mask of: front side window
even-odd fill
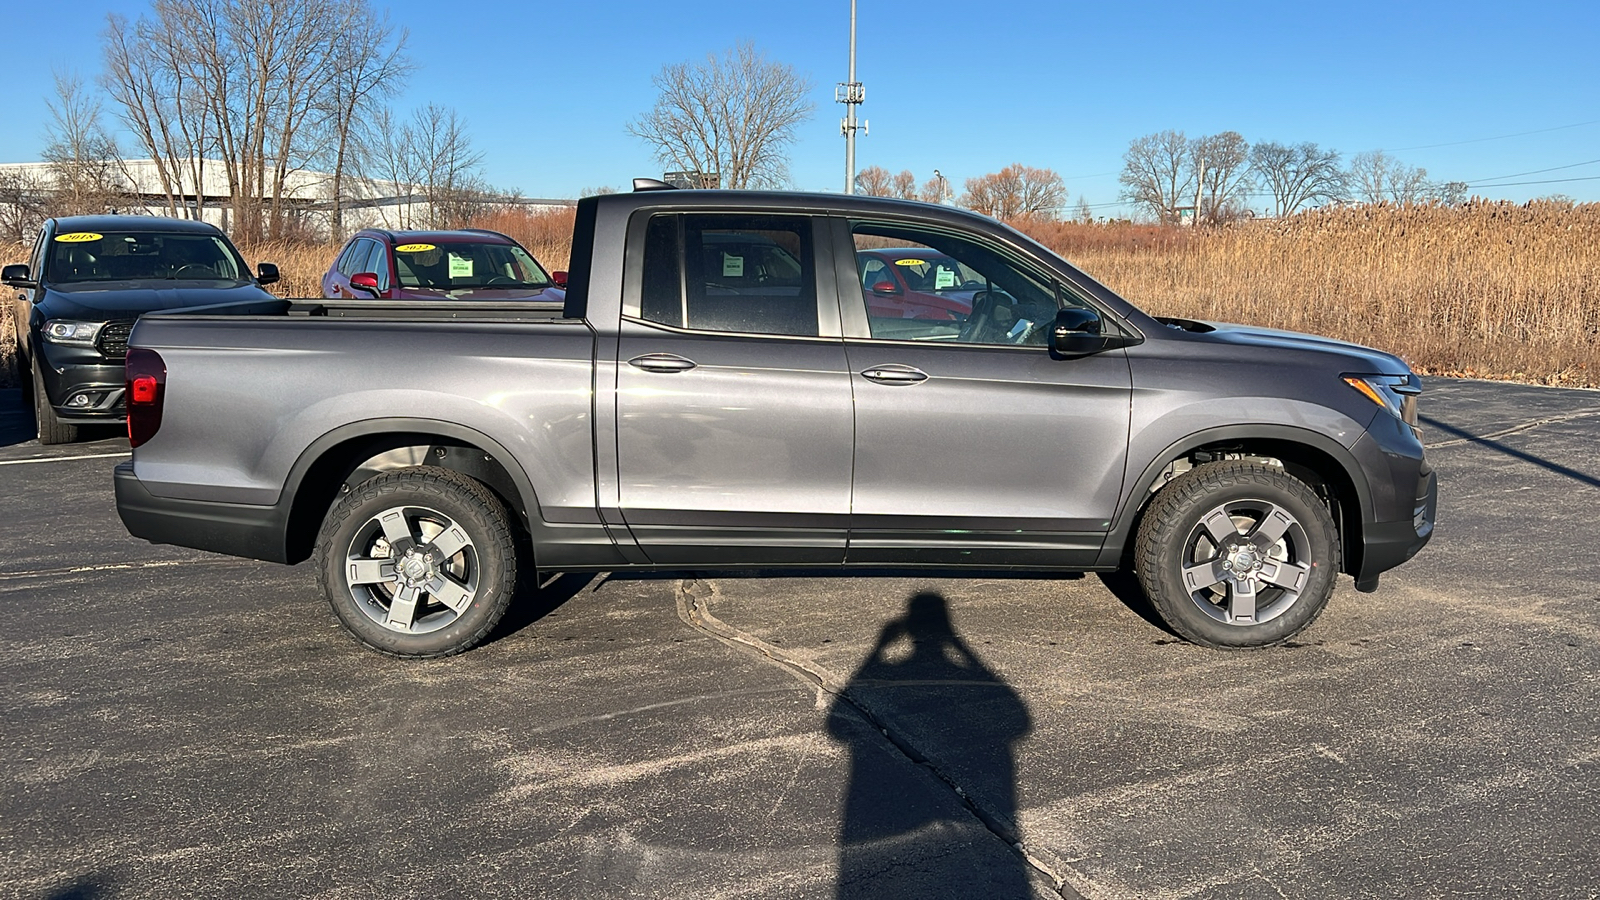
[[[892,223],[852,222],[852,230],[862,291],[871,337],[878,339],[1044,347],[1060,302],[1075,302],[1068,298],[1062,300],[1053,280],[1020,264],[994,248],[961,235],[920,227]]]
[[[134,280],[178,280],[237,281],[244,280],[236,257],[221,238],[207,234],[66,232],[56,234],[49,243],[47,269],[50,281],[61,284]]]
[[[661,324],[698,330],[803,336],[819,335],[811,223],[803,217],[740,215],[662,215],[651,218],[646,230],[641,307],[641,318]]]
[[[422,242],[401,243],[395,247],[395,268],[400,286],[444,291],[507,288],[544,288],[552,285],[549,277],[527,252],[517,245],[494,242],[451,241],[438,243]]]

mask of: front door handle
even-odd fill
[[[651,353],[628,360],[628,364],[646,371],[657,372],[673,372],[686,371],[696,367],[697,363],[689,359],[669,353]]]
[[[915,384],[926,380],[929,376],[920,370],[910,366],[894,364],[871,367],[860,373],[862,377],[875,382],[886,384]]]

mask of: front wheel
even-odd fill
[[[1195,643],[1218,649],[1261,647],[1285,641],[1309,626],[1329,601],[1338,567],[1339,538],[1329,509],[1307,485],[1275,466],[1224,460],[1195,467],[1161,490],[1151,503],[1140,526],[1135,547],[1135,567],[1141,585],[1163,619],[1182,636]]]
[[[483,640],[507,612],[517,581],[516,543],[510,517],[500,500],[479,482],[440,467],[414,467],[378,475],[358,485],[335,504],[325,519],[317,540],[316,565],[321,586],[336,616],[357,641],[379,652],[406,658],[436,658],[463,652]]]

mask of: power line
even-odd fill
[[[1507,178],[1513,178],[1555,171],[1600,163],[1600,159],[1537,170],[1483,178],[1469,181],[1469,186],[1477,183],[1495,181]]]
[[[1385,148],[1395,152],[1455,146],[1539,134],[1591,125],[1600,124],[1600,120],[1592,120],[1583,122],[1560,126],[1516,133],[1458,141],[1398,148]]]
[[[1495,183],[1491,184],[1472,184],[1468,187],[1482,188],[1487,187],[1499,187],[1525,185],[1538,185],[1600,180],[1600,176],[1581,177],[1561,179]]]

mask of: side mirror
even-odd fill
[[[259,284],[264,285],[275,283],[280,280],[280,273],[278,268],[275,264],[267,262],[258,263],[257,270],[257,280]]]
[[[556,287],[564,289],[568,286],[568,272],[563,270],[551,271],[551,278]]]
[[[1101,319],[1094,310],[1082,307],[1068,307],[1058,310],[1053,326],[1051,347],[1054,353],[1063,357],[1080,357],[1094,354],[1107,349],[1110,343],[1102,331]]]
[[[896,295],[901,293],[900,289],[893,281],[881,281],[872,285],[871,290],[873,294],[883,296]]]
[[[32,288],[38,286],[30,278],[29,266],[25,264],[5,265],[0,272],[0,281],[9,286],[24,288]]]
[[[365,291],[371,294],[374,299],[380,298],[377,276],[373,273],[360,273],[350,276],[350,288]]]

